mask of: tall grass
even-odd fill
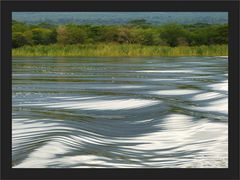
[[[149,56],[228,56],[228,47],[227,45],[193,46],[181,46],[177,47],[159,46],[145,46],[137,44],[102,44],[72,45],[67,45],[53,44],[51,45],[44,45],[28,46],[24,46],[20,48],[12,49],[12,55],[15,56],[86,56],[90,57],[99,56],[124,56],[135,57],[142,56],[140,57]]]

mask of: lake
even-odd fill
[[[12,67],[12,167],[17,168],[228,168],[228,59],[221,57],[173,57],[119,58],[47,57],[13,58]]]

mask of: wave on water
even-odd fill
[[[228,67],[227,59],[216,57],[192,57],[160,58],[154,57],[152,58],[123,58],[117,61],[111,58],[29,58],[13,59],[13,90],[12,97],[13,101],[12,128],[12,168],[228,168]]]

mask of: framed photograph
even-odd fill
[[[239,179],[239,31],[239,1],[65,1],[1,1],[1,148],[1,178],[6,179]]]

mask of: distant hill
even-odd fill
[[[213,24],[218,23],[216,24],[228,23],[228,17],[227,13],[221,12],[13,12],[11,17],[15,20],[34,24],[36,23],[45,22],[57,24],[75,23],[80,24],[124,24],[132,20],[139,19],[145,19],[149,22],[153,24],[163,24],[167,23],[174,22],[182,24],[205,23]]]

